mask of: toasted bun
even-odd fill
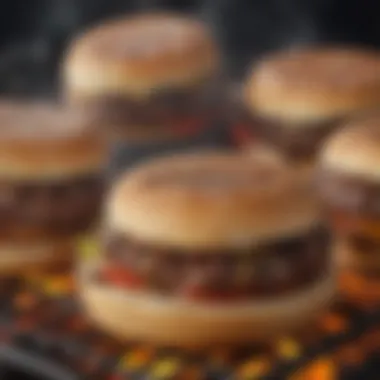
[[[245,248],[264,239],[270,239],[304,232],[318,221],[318,211],[314,199],[310,196],[309,187],[297,178],[294,171],[271,156],[267,157],[261,154],[249,157],[245,154],[205,151],[200,153],[182,154],[159,159],[142,165],[122,178],[111,191],[107,209],[107,222],[110,228],[148,242],[181,247],[220,247]]]
[[[311,287],[293,295],[266,301],[237,303],[225,305],[212,305],[200,304],[178,299],[157,296],[149,294],[133,293],[108,286],[97,282],[95,274],[98,267],[95,263],[85,263],[79,273],[79,292],[85,308],[90,318],[106,330],[123,339],[130,340],[140,340],[163,345],[178,346],[206,346],[218,344],[245,344],[256,341],[266,341],[305,327],[320,316],[330,303],[335,293],[335,275],[330,274]]]
[[[370,180],[380,181],[380,115],[376,115],[349,123],[346,127],[332,135],[323,148],[320,155],[320,164],[322,168],[329,169]]]
[[[40,103],[38,104],[14,103],[3,101],[0,104],[0,175],[2,179],[29,180],[47,180],[98,172],[104,164],[106,148],[101,138],[95,135],[85,124],[85,120],[80,114],[70,110],[59,109],[54,106]]]
[[[147,95],[157,87],[168,86],[178,87],[191,85],[213,74],[218,67],[219,61],[215,46],[208,32],[202,23],[188,17],[171,14],[158,13],[133,16],[129,18],[110,22],[86,33],[73,43],[68,54],[64,70],[64,79],[69,97],[83,97],[96,95],[124,93],[138,97]]]
[[[17,245],[12,243],[6,244],[2,244],[0,247],[0,275],[14,275],[24,273],[31,270],[37,270],[54,265],[63,263],[67,263],[73,260],[75,249],[74,241],[69,239],[52,242],[28,243],[24,245]]]
[[[309,122],[308,127],[318,126],[314,121],[338,117],[351,113],[378,107],[380,103],[380,54],[370,51],[336,47],[338,48],[316,48],[277,53],[264,60],[254,67],[246,86],[246,99],[247,105],[254,112],[267,117],[291,122],[289,127],[305,127],[304,122]]]

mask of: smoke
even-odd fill
[[[362,2],[354,0],[178,0],[3,0],[0,16],[0,92],[4,94],[50,96],[56,92],[59,63],[69,41],[84,28],[117,15],[152,9],[171,9],[194,13],[198,12],[207,20],[222,48],[229,73],[234,78],[241,78],[252,61],[271,51],[324,42],[354,43],[380,47],[380,24],[376,19],[380,11],[380,2],[373,0]]]

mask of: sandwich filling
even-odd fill
[[[380,220],[380,183],[356,176],[329,170],[322,170],[319,175],[318,181],[319,185],[319,192],[325,204],[334,209],[348,211],[357,215],[361,215],[378,220]]]
[[[325,230],[318,228],[301,236],[274,240],[264,244],[243,250],[223,249],[187,251],[172,248],[158,247],[114,233],[107,237],[104,242],[105,260],[99,275],[100,281],[122,288],[140,290],[147,290],[160,294],[177,296],[195,300],[220,301],[237,301],[247,299],[259,299],[285,295],[311,285],[327,272],[330,266],[330,258],[328,253],[329,237]]]
[[[220,96],[218,89],[219,85],[214,83],[214,81],[208,81],[205,83],[189,88],[176,89],[172,88],[163,88],[152,91],[148,97],[141,99],[121,94],[105,95],[90,99],[84,101],[86,107],[88,107],[98,123],[113,127],[114,129],[122,131],[126,127],[134,126],[143,127],[181,127],[182,124],[205,124],[213,120],[216,115],[216,110]]]
[[[51,182],[11,182],[5,179],[0,181],[0,236],[8,238],[19,239],[36,235],[54,237],[62,237],[83,231],[90,227],[97,216],[103,191],[101,178],[97,175],[88,176]]]
[[[247,124],[252,126],[250,128],[260,136],[268,141],[281,151],[288,157],[295,160],[312,159],[316,154],[327,136],[335,130],[340,120],[327,120],[316,122],[305,122],[299,125],[291,125],[283,121],[266,118],[256,114],[253,116],[246,116]]]
[[[356,271],[364,271],[366,275],[380,276],[380,272],[376,257],[380,255],[380,183],[353,175],[332,170],[322,169],[318,176],[318,184],[320,196],[329,217],[329,221],[339,237],[344,239],[354,263],[354,267]],[[357,265],[362,262],[366,263],[370,261],[371,265]]]

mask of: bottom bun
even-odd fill
[[[74,239],[69,239],[52,242],[38,243],[32,242],[24,245],[6,244],[0,245],[0,275],[15,275],[32,270],[41,270],[45,268],[53,267],[59,264],[66,263],[72,261],[75,250],[75,244]]]
[[[95,323],[108,332],[124,340],[147,342],[166,346],[199,347],[221,344],[243,345],[254,342],[268,341],[273,339],[277,339],[279,335],[287,334],[302,330],[315,320],[319,318],[321,313],[329,306],[335,294],[335,274],[325,277],[311,287],[291,296],[268,301],[237,303],[225,305],[208,305],[147,294],[133,293],[96,282],[96,275],[99,265],[95,263],[85,263],[79,270],[78,285],[81,299],[89,318]]]

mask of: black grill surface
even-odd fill
[[[69,275],[62,274],[32,276],[26,280],[10,281],[2,284],[0,300],[0,335],[2,344],[0,350],[0,379],[5,380],[16,378],[29,380],[36,379],[74,380],[78,379],[111,380],[134,379],[170,380],[181,379],[207,380],[254,379],[293,379],[292,374],[297,374],[296,380],[351,379],[378,379],[380,368],[379,352],[380,346],[380,310],[363,312],[343,303],[338,304],[323,318],[310,335],[301,338],[283,337],[268,347],[249,347],[237,350],[219,347],[205,352],[192,353],[132,344],[123,345],[92,327],[83,316],[73,294],[73,282]]]

